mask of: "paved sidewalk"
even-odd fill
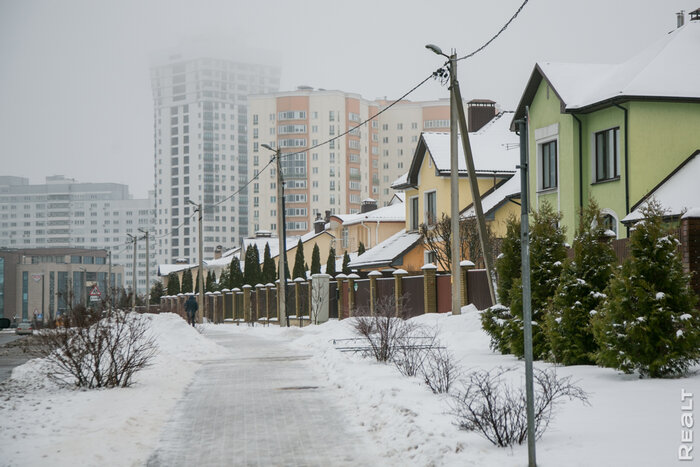
[[[334,399],[336,395],[331,387],[324,387],[309,364],[308,355],[302,355],[279,342],[240,334],[231,334],[220,328],[207,331],[207,337],[232,350],[231,360],[208,362],[201,367],[165,427],[157,448],[148,461],[147,466],[341,466],[374,465],[366,449],[371,442],[362,431],[352,432]]]

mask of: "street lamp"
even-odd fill
[[[138,238],[128,233],[127,232],[127,236],[133,241],[134,246],[133,250],[132,271],[132,311],[136,310],[137,280],[136,266],[137,258],[137,242]]]
[[[286,222],[283,177],[281,165],[281,150],[272,148],[269,144],[261,144],[262,147],[275,153],[277,172],[277,202],[278,214],[277,218],[279,227],[278,229],[279,253],[278,268],[279,290],[278,294],[279,302],[279,306],[278,321],[280,326],[287,325],[286,300]]]
[[[146,241],[146,306],[147,312],[150,312],[150,293],[149,272],[150,274],[149,267],[149,260],[150,262],[149,253],[149,232],[138,227],[138,231],[144,234],[144,238]]]
[[[199,281],[198,310],[197,312],[196,321],[200,323],[203,322],[202,318],[204,311],[204,280],[203,273],[204,275],[203,262],[203,238],[202,234],[203,226],[203,218],[202,203],[196,203],[187,198],[186,202],[196,207],[195,212],[198,212],[198,241],[199,275],[198,273]]]

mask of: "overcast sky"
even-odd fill
[[[238,46],[277,51],[282,59],[281,90],[292,90],[301,85],[355,92],[368,99],[400,97],[443,62],[423,46],[434,42],[447,52],[454,47],[460,56],[472,51],[495,34],[520,5],[523,0],[347,0],[252,0],[162,0],[77,1],[0,0],[0,175],[28,176],[31,183],[42,183],[47,175],[63,174],[83,182],[108,181],[128,184],[134,197],[144,197],[153,184],[153,110],[149,70],[150,55],[201,34],[221,36],[222,40]],[[676,27],[676,11],[700,8],[700,0],[530,0],[514,23],[492,45],[472,59],[459,62],[459,77],[464,98],[491,98],[510,111],[516,105],[536,61],[560,61],[614,63],[624,60]],[[447,88],[431,80],[408,99],[419,100],[448,97]]]

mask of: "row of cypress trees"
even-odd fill
[[[630,256],[622,266],[616,266],[616,257],[609,243],[609,238],[598,205],[593,200],[581,214],[573,245],[573,259],[567,259],[564,231],[558,226],[562,216],[545,203],[533,217],[530,240],[533,337],[533,354],[536,359],[544,359],[567,365],[596,364],[653,377],[684,375],[692,365],[700,360],[700,313],[696,307],[697,297],[690,288],[688,275],[684,273],[677,248],[678,242],[662,222],[663,210],[654,200],[643,209],[644,220],[635,224],[629,240]],[[508,222],[507,234],[502,245],[502,253],[497,262],[500,303],[481,313],[482,326],[491,338],[491,346],[496,350],[522,357],[524,353],[520,261],[520,223],[514,218]]]
[[[205,280],[205,291],[210,292],[225,289],[241,288],[245,284],[251,285],[273,283],[278,279],[275,263],[271,256],[269,244],[265,244],[262,268],[260,264],[259,253],[257,245],[249,245],[246,250],[244,258],[244,270],[241,270],[239,261],[232,260],[228,269],[223,271],[218,281],[214,272],[209,271]],[[315,275],[321,272],[320,250],[317,244],[314,245],[311,262],[311,267],[305,262],[302,241],[298,240],[293,273],[294,278],[300,277],[306,279],[306,270]],[[199,291],[199,277],[193,282],[192,273],[189,269],[183,273],[182,284],[175,272],[169,274],[168,278],[167,295],[176,295],[182,292]],[[336,260],[335,249],[331,247],[326,264],[326,273],[334,277],[336,273]],[[350,258],[346,250],[343,259],[342,273],[350,274],[349,264]],[[287,261],[285,278],[291,278]]]

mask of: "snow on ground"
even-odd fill
[[[43,360],[35,359],[14,369],[11,378],[0,386],[0,466],[43,465],[62,466],[91,465],[143,465],[157,442],[160,430],[199,365],[198,361],[222,358],[229,355],[228,351],[208,340],[175,314],[141,315],[152,322],[151,329],[158,345],[158,352],[151,366],[134,375],[135,384],[129,388],[77,391],[59,387],[47,380],[42,372]]]
[[[0,386],[0,465],[38,465],[50,455],[51,465],[143,465],[156,442],[159,432],[173,406],[193,376],[199,360],[223,358],[230,354],[186,325],[178,316],[166,315],[144,315],[151,320],[161,350],[153,366],[136,375],[136,383],[133,388],[92,391],[72,391],[52,386],[41,377],[41,361],[34,360],[14,370],[11,381]],[[349,421],[366,429],[382,456],[376,466],[527,466],[527,447],[497,448],[478,435],[458,430],[450,414],[449,396],[434,395],[418,378],[402,377],[394,367],[336,350],[332,339],[353,337],[351,319],[302,328],[257,327],[216,325],[217,332],[250,333],[260,337],[284,341],[305,354],[313,354],[309,362],[315,366],[322,384],[337,388],[339,404],[345,408]],[[590,395],[590,407],[576,400],[560,406],[554,421],[537,444],[538,465],[545,467],[578,466],[657,466],[688,465],[677,461],[681,432],[681,390],[700,395],[700,372],[683,379],[651,380],[592,366],[556,367],[558,375],[571,376]],[[513,383],[522,384],[524,362],[490,351],[488,337],[481,329],[477,309],[470,306],[460,316],[424,315],[413,319],[417,322],[439,328],[441,341],[455,356],[464,370],[518,367],[508,375]],[[553,368],[551,364],[535,362],[535,368]]]

